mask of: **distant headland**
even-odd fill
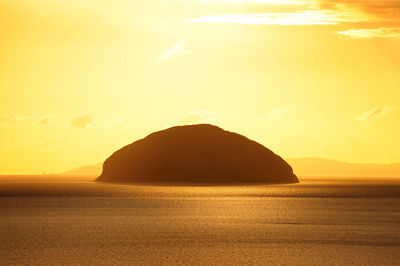
[[[153,133],[144,138],[130,144],[117,151],[104,161],[102,174],[95,180],[101,182],[134,183],[196,184],[260,184],[283,183],[295,183],[299,182],[290,165],[279,156],[260,144],[236,133],[230,132],[209,124],[197,124],[199,125],[178,126]]]

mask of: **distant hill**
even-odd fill
[[[296,175],[301,177],[308,176],[320,176],[343,177],[400,177],[400,163],[390,164],[362,164],[348,163],[334,160],[319,158],[291,158],[286,160],[292,167]],[[88,165],[72,169],[61,174],[78,175],[88,175],[99,176],[102,171],[102,163],[98,163],[96,164]]]
[[[83,166],[68,170],[60,174],[71,175],[91,175],[98,176],[100,175],[102,171],[102,167],[103,163],[98,163],[94,164]]]
[[[320,176],[343,177],[400,177],[400,163],[390,164],[368,164],[348,163],[334,160],[319,158],[294,158],[285,160],[291,165],[293,169],[295,174],[299,176]]]

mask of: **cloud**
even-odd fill
[[[203,111],[195,111],[197,112],[192,112],[187,114],[184,119],[183,119],[177,124],[180,125],[188,125],[192,124],[209,123],[211,124],[215,122],[215,117],[216,113],[215,112]]]
[[[55,115],[48,114],[48,115],[41,116],[37,122],[36,125],[42,126],[43,125],[48,125],[53,121],[51,121],[53,116]]]
[[[194,23],[234,23],[256,25],[283,25],[287,26],[294,25],[331,25],[347,23],[355,23],[366,22],[370,23],[385,22],[400,22],[400,1],[392,0],[356,0],[352,1],[344,0],[302,0],[286,1],[282,2],[277,0],[248,0],[248,5],[253,5],[252,9],[243,8],[240,13],[231,12],[216,14],[204,14],[200,17],[187,20],[187,22]],[[271,5],[280,5],[279,9],[274,9],[282,11],[279,13],[270,13]],[[237,2],[242,0],[224,1],[227,8],[231,2]]]
[[[272,110],[272,111],[265,115],[265,118],[268,120],[275,120],[280,118],[285,114],[288,112],[299,112],[303,110],[300,108],[288,108],[284,107],[282,108],[276,108]]]
[[[130,129],[126,124],[126,119],[119,118],[115,118],[110,120],[104,121],[95,121],[95,120],[92,116],[88,115],[83,115],[72,120],[70,124],[72,127],[77,128],[90,128],[111,129]]]
[[[50,119],[55,115],[50,114],[42,115],[33,114],[29,115],[21,115],[14,113],[3,113],[5,114],[0,114],[0,124],[3,125],[15,125],[20,124],[25,122],[32,123],[36,125],[46,125],[50,123]]]
[[[20,116],[14,113],[5,113],[0,115],[0,123],[3,124],[9,123],[16,124],[20,122],[20,121],[24,119]]]
[[[85,128],[91,125],[93,125],[94,121],[93,117],[92,117],[89,115],[82,115],[84,116],[77,117],[72,120],[70,124],[72,127],[77,128]]]
[[[308,3],[311,1],[315,2],[313,1],[315,0],[224,0],[224,2],[243,2],[250,3],[248,2],[263,3],[268,4],[285,5],[296,5]],[[200,0],[204,2],[209,2],[209,0]]]
[[[170,48],[164,51],[160,57],[158,58],[157,63],[162,63],[167,61],[173,57],[179,55],[181,55],[189,53],[185,46],[187,41],[185,40],[178,42],[173,46]]]
[[[359,39],[380,38],[391,38],[400,37],[400,28],[378,28],[374,29],[352,29],[344,31],[340,31],[336,32],[339,36],[340,39],[350,40],[351,39]]]
[[[49,118],[45,118],[41,119],[41,120],[37,122],[37,125],[48,125],[50,121],[49,122]]]
[[[301,11],[289,13],[275,13],[253,14],[235,14],[213,15],[205,15],[195,19],[191,19],[186,22],[193,23],[236,23],[243,24],[266,25],[287,25],[285,26],[294,25],[332,25],[344,22],[360,22],[369,20],[365,16],[355,13],[340,12],[329,10],[308,10],[304,11]]]
[[[355,119],[361,121],[366,121],[380,117],[388,114],[395,109],[396,109],[396,107],[382,106],[378,106],[380,107],[375,107],[368,110],[367,110],[360,115],[356,116]]]
[[[396,0],[356,0],[352,1],[344,0],[321,0],[316,4],[320,8],[328,8],[333,10],[336,9],[341,9],[345,8],[349,10],[357,10],[366,14],[372,15],[377,19],[381,21],[391,22],[395,22],[400,20],[400,2]]]

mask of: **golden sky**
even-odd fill
[[[208,122],[245,135],[263,144],[283,157],[321,157],[353,162],[387,163],[400,161],[400,2],[396,0],[282,0],[211,0],[207,1],[193,0],[0,0],[0,173],[11,174],[58,172],[81,165],[102,161],[117,149],[154,131],[175,125]]]

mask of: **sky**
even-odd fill
[[[400,163],[400,2],[392,0],[281,0],[168,0],[85,0],[0,0],[0,174],[19,174],[56,173],[79,166],[103,161],[116,150],[154,131],[177,125],[211,123],[254,139],[285,158],[320,157],[359,163]]]

